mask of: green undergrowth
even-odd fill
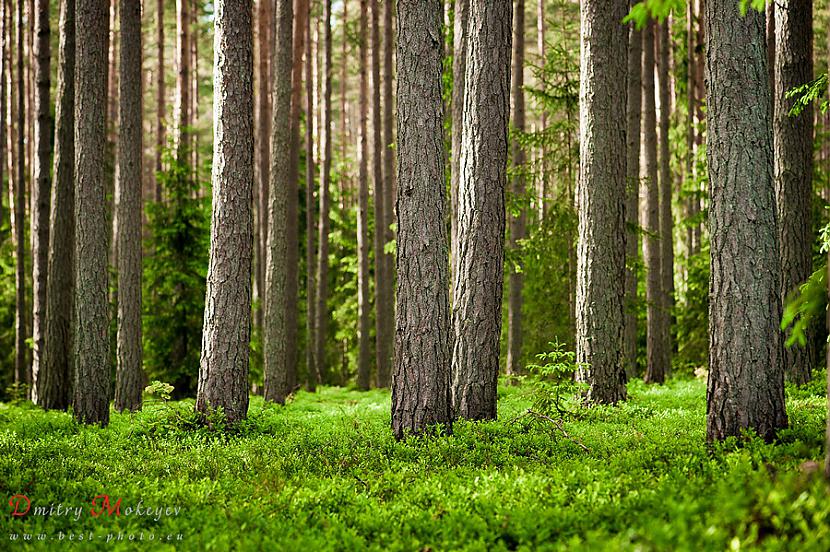
[[[527,386],[502,387],[498,421],[483,423],[456,422],[452,436],[394,441],[389,425],[389,393],[324,388],[315,394],[301,392],[286,406],[267,405],[258,397],[252,398],[249,419],[233,431],[216,431],[194,424],[191,401],[149,404],[138,415],[113,414],[109,429],[79,427],[66,413],[44,412],[28,404],[0,405],[0,493],[9,513],[8,497],[24,493],[33,507],[25,517],[3,516],[0,549],[19,549],[27,533],[32,547],[51,550],[71,543],[78,549],[106,548],[200,550],[723,550],[830,550],[830,495],[826,484],[806,461],[818,461],[823,453],[825,402],[819,374],[816,385],[788,392],[789,426],[772,445],[753,438],[709,448],[705,444],[705,384],[699,380],[674,380],[664,386],[629,385],[630,401],[619,406],[579,410],[559,427],[558,420],[525,414],[532,401]],[[35,515],[34,508],[60,504],[74,508],[69,515]],[[108,495],[113,513],[93,516],[89,510],[101,511],[102,499],[90,504],[97,495]],[[120,497],[120,517],[113,509]]]

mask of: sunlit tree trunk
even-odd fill
[[[157,0],[157,59],[156,74],[157,96],[156,129],[156,171],[159,172],[163,170],[162,158],[164,148],[166,141],[166,126],[165,122],[166,114],[166,102],[164,69],[165,65],[164,30],[164,0]],[[160,180],[156,176],[155,181],[154,198],[156,202],[161,201],[162,195],[161,184]]]
[[[306,40],[305,63],[305,103],[306,107],[305,128],[305,153],[306,157],[305,194],[306,250],[306,353],[307,383],[309,391],[314,391],[319,382],[319,378],[314,355],[315,329],[314,325],[316,321],[314,310],[316,305],[315,296],[316,287],[315,282],[315,242],[316,226],[314,193],[315,181],[315,164],[313,131],[315,114],[313,94],[314,87],[313,60],[315,55],[312,38],[311,12],[305,26]]]
[[[16,132],[13,137],[15,141],[16,156],[13,160],[13,168],[15,175],[12,185],[13,195],[12,201],[13,205],[12,230],[15,246],[15,284],[16,294],[15,333],[15,382],[28,385],[31,381],[27,356],[27,336],[25,257],[25,224],[26,208],[25,204],[26,190],[25,168],[26,158],[25,141],[26,129],[25,85],[23,15],[23,0],[16,0],[16,43],[15,47],[17,70],[15,74],[16,84],[14,99],[16,103],[16,111],[10,119],[16,121]]]
[[[358,266],[358,338],[359,342],[357,383],[359,388],[364,390],[370,387],[370,341],[369,329],[370,317],[369,278],[369,240],[367,223],[368,211],[368,131],[367,127],[368,105],[368,20],[368,0],[360,0],[360,21],[359,26],[360,56],[359,125],[360,133],[359,156],[359,176],[357,232]]]

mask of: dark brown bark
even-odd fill
[[[657,63],[660,113],[658,125],[659,153],[659,237],[658,241],[660,249],[660,335],[662,358],[661,362],[664,368],[663,380],[671,373],[671,326],[674,297],[674,263],[673,240],[672,197],[673,182],[670,168],[669,133],[671,109],[670,58],[670,20],[666,19],[657,28],[657,40],[658,56]]]
[[[775,10],[774,117],[773,121],[774,137],[775,181],[779,230],[779,241],[782,276],[781,298],[785,300],[809,278],[812,271],[812,243],[813,121],[812,104],[808,104],[803,112],[797,117],[788,116],[794,100],[785,97],[787,91],[813,80],[812,21],[812,0],[792,0],[778,4]],[[808,341],[805,347],[795,345],[784,350],[784,364],[786,375],[796,384],[803,384],[811,379],[813,342],[813,332],[811,327],[807,332]]]
[[[50,66],[50,30],[49,15],[50,9],[48,0],[38,0],[36,7],[34,24],[36,37],[34,44],[35,76],[37,87],[34,99],[34,135],[36,154],[34,158],[34,179],[32,187],[32,224],[31,231],[33,274],[32,278],[33,290],[33,318],[32,341],[33,345],[32,374],[32,401],[38,402],[37,392],[45,353],[46,299],[48,267],[49,223],[49,207],[52,181],[50,164],[52,152],[52,137],[53,127],[50,102],[51,71]]]
[[[118,57],[119,45],[118,20],[119,0],[110,0],[108,35],[109,33],[108,46],[107,99],[107,137],[110,147],[115,148],[118,132],[118,96],[119,88]],[[114,231],[112,238],[112,249],[115,250],[116,237]],[[113,231],[116,225],[116,216],[113,214]],[[115,255],[111,260],[115,267]]]
[[[506,167],[507,163],[512,27],[512,6],[509,0],[470,0],[466,57],[462,147],[460,153],[461,174],[458,185],[458,258],[453,260],[453,407],[455,416],[468,419],[495,419],[496,410],[503,283]]]
[[[272,41],[271,30],[273,25],[272,16],[273,0],[259,0],[258,13],[258,35],[259,53],[258,66],[259,78],[258,82],[257,153],[258,180],[254,189],[257,217],[255,232],[256,239],[256,288],[259,295],[260,304],[255,314],[256,326],[262,330],[264,305],[263,298],[265,271],[265,263],[268,229],[268,217],[270,169],[269,157],[271,128],[271,99],[269,89],[271,85],[270,64],[272,57]]]
[[[525,42],[524,38],[525,6],[524,0],[516,0],[514,4],[513,19],[512,89],[513,105],[513,128],[516,133],[525,133],[524,73]],[[507,375],[516,375],[522,372],[522,299],[523,276],[521,270],[516,270],[514,266],[509,266],[508,325],[506,371]],[[514,175],[512,179],[512,194],[523,206],[526,187],[523,171],[526,160],[525,152],[517,136],[513,138],[511,145]],[[526,236],[527,210],[521,207],[518,214],[509,217],[509,246],[516,256],[520,253],[521,247],[519,243]]]
[[[451,431],[452,417],[450,390],[451,366],[450,347],[451,333],[448,290],[448,263],[444,169],[442,78],[441,2],[437,0],[398,0],[398,142],[399,152],[397,210],[398,233],[397,238],[397,296],[394,376],[392,380],[392,428],[398,440],[408,434],[418,434],[437,424],[442,424],[447,432]]]
[[[251,0],[240,2],[217,0],[215,16],[215,51],[214,73],[215,91],[218,102],[214,109],[213,190],[213,213],[202,346],[196,408],[204,416],[221,407],[226,423],[235,423],[247,417],[249,352],[251,321],[251,287],[253,244],[252,220],[253,152],[253,48]]]
[[[75,150],[74,146],[75,58],[75,0],[62,0],[59,29],[60,33],[58,58],[54,168],[54,185],[52,189],[50,216],[50,235],[47,286],[47,314],[45,348],[46,353],[43,377],[38,380],[38,404],[48,409],[67,409],[69,405],[73,366],[72,358],[73,342],[74,267],[75,233],[74,202]]]
[[[142,74],[141,0],[120,0],[119,16],[120,22],[119,132],[116,189],[118,278],[117,353],[115,405],[116,410],[140,411],[142,404],[142,393],[145,381],[142,365],[141,303],[142,258],[141,229],[142,211],[141,188],[143,139],[142,124]]]
[[[178,159],[183,162],[189,162],[190,142],[190,127],[192,123],[191,115],[190,64],[190,35],[189,0],[176,0],[177,24],[176,53],[175,57],[177,74],[176,89],[176,98],[174,108],[174,125],[176,154]]]
[[[317,231],[316,224],[314,199],[315,173],[314,139],[313,130],[315,114],[313,94],[314,86],[314,75],[312,69],[312,61],[315,55],[312,39],[311,28],[311,12],[306,20],[305,85],[305,102],[306,106],[305,131],[306,164],[305,187],[306,253],[306,348],[307,387],[311,391],[315,391],[317,386],[320,382],[314,354],[315,332],[315,325],[316,319],[314,311],[316,306],[315,293],[316,289],[315,280],[315,235]]]
[[[360,61],[359,122],[360,136],[359,155],[357,239],[358,259],[358,361],[357,384],[359,388],[365,390],[370,387],[370,342],[369,327],[370,317],[369,278],[369,240],[367,223],[368,209],[368,137],[367,126],[368,104],[368,50],[367,37],[368,0],[360,0]]]
[[[383,0],[384,7],[383,12],[383,63],[381,77],[383,85],[383,152],[384,206],[384,243],[391,243],[395,238],[391,227],[395,221],[395,213],[394,200],[397,188],[395,171],[394,100],[393,89],[394,71],[392,55],[396,47],[393,22],[394,0]],[[394,255],[386,252],[384,247],[383,259],[385,275],[384,280],[386,303],[382,304],[378,314],[383,318],[385,327],[390,328],[388,334],[387,353],[391,363],[394,356],[394,338],[395,302],[394,298],[395,266]]]
[[[75,94],[75,159],[76,175],[75,222],[76,234],[75,267],[74,351],[75,363],[74,390],[74,415],[78,421],[91,424],[107,425],[109,421],[109,403],[111,395],[110,367],[107,247],[108,233],[105,200],[105,167],[107,88],[107,34],[109,0],[77,0],[75,25],[76,41]]]
[[[16,43],[15,47],[17,68],[14,95],[16,110],[11,119],[15,122],[17,130],[13,137],[16,154],[12,168],[15,172],[12,184],[13,195],[12,200],[13,205],[12,228],[15,246],[15,285],[16,293],[15,306],[15,382],[27,385],[31,382],[27,354],[26,286],[25,271],[25,198],[26,194],[25,165],[26,156],[25,143],[25,104],[24,67],[23,0],[16,0]]]
[[[642,55],[643,49],[642,32],[633,25],[629,28],[628,35],[626,153],[626,246],[624,355],[625,367],[628,377],[632,377],[638,372],[637,351],[638,331],[637,326],[638,295],[639,225],[640,154],[642,99]]]
[[[164,30],[164,0],[157,0],[157,57],[156,76],[157,96],[155,169],[158,173],[163,170],[162,157],[166,141],[166,100],[164,70],[165,65]],[[162,200],[162,192],[160,180],[156,176],[155,180],[154,198],[157,202]]]
[[[781,269],[779,258],[773,170],[772,129],[763,15],[750,10],[740,18],[737,5],[730,0],[708,0],[705,5],[706,37],[707,150],[711,205],[709,219],[711,242],[711,263],[709,317],[709,374],[707,394],[707,440],[712,441],[740,435],[746,429],[754,430],[765,439],[771,439],[777,430],[787,425],[784,400],[780,295]]]
[[[626,87],[620,87],[626,78],[627,60],[627,28],[620,23],[627,10],[626,2],[607,2],[600,0],[588,0],[582,5],[581,22],[582,48],[580,90],[580,173],[577,183],[578,233],[576,298],[575,302],[577,361],[587,365],[576,375],[590,385],[588,399],[597,403],[615,403],[626,398],[626,378],[623,353],[625,270],[626,134]]]
[[[457,234],[458,216],[458,191],[461,174],[460,159],[463,131],[463,115],[465,84],[467,34],[470,0],[454,0],[453,59],[452,71],[453,75],[453,83],[451,101],[451,126],[452,132],[451,141],[450,169],[451,173],[450,186],[450,205],[451,233],[450,237],[451,269],[453,269],[458,252],[457,247],[458,238]]]
[[[687,4],[686,18],[687,46],[687,77],[686,82],[687,94],[686,135],[686,152],[684,177],[686,181],[686,191],[690,193],[695,178],[694,169],[694,151],[696,126],[695,109],[697,94],[695,78],[696,68],[696,61],[695,48],[697,43],[695,39],[695,16],[694,1],[690,0]],[[687,260],[695,254],[693,226],[689,223],[686,230],[685,243]],[[695,196],[691,195],[686,198],[684,206],[686,219],[690,219],[695,213],[695,204],[697,200]]]
[[[274,14],[275,28],[274,54],[273,58],[272,109],[270,153],[268,224],[266,252],[263,322],[263,347],[265,399],[282,404],[292,389],[288,346],[287,307],[288,299],[287,294],[289,270],[287,256],[287,229],[290,223],[287,217],[287,205],[289,196],[296,193],[295,182],[290,179],[290,169],[286,159],[290,159],[292,132],[290,119],[292,83],[291,78],[293,42],[293,0],[277,0]]]

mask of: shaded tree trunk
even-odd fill
[[[25,222],[26,210],[25,203],[26,189],[25,168],[26,152],[25,147],[26,123],[24,63],[23,4],[24,0],[16,0],[16,60],[17,66],[15,96],[17,110],[10,120],[16,121],[17,132],[14,137],[17,156],[13,168],[16,172],[12,185],[13,195],[12,201],[13,205],[12,230],[15,246],[15,287],[16,291],[15,332],[15,382],[27,385],[31,384],[26,342],[27,336],[25,258]]]
[[[176,102],[174,108],[174,123],[176,155],[178,160],[185,163],[189,162],[190,143],[189,128],[192,123],[190,113],[190,35],[189,0],[176,0],[177,24],[176,51],[176,69],[177,73],[176,90]]]
[[[666,19],[658,26],[657,37],[658,58],[657,63],[660,112],[659,113],[659,190],[659,236],[660,258],[660,319],[662,362],[664,369],[664,378],[669,375],[671,368],[671,327],[674,297],[674,266],[672,200],[672,176],[670,168],[669,133],[671,109],[670,78],[670,42],[670,19]]]
[[[6,0],[0,0],[0,189],[5,181],[3,174],[6,170],[5,165],[7,157],[6,142],[6,74],[9,67],[6,62],[6,51],[7,43],[6,39],[7,29],[7,5]],[[2,228],[6,215],[2,196],[6,191],[4,188],[0,190],[0,228]],[[4,233],[0,233],[0,245],[4,242],[6,237]],[[14,208],[10,204],[9,211]]]
[[[218,102],[214,109],[213,192],[213,210],[202,347],[196,408],[204,416],[221,407],[227,422],[232,424],[246,418],[248,406],[248,377],[251,318],[251,276],[253,240],[252,227],[253,143],[253,63],[252,1],[234,2],[218,0],[216,4],[214,81]]]
[[[360,0],[360,21],[359,25],[360,56],[359,127],[360,131],[359,164],[358,214],[357,223],[358,277],[358,338],[359,342],[357,383],[359,388],[365,390],[370,388],[370,340],[369,329],[370,315],[369,280],[369,241],[367,224],[368,208],[368,135],[367,131],[368,99],[368,53],[367,34],[368,0]]]
[[[384,206],[384,243],[389,243],[395,240],[392,226],[395,221],[394,199],[397,192],[395,169],[394,103],[393,88],[394,71],[393,62],[393,51],[396,47],[393,22],[394,0],[383,0],[383,17],[384,21],[382,81],[383,85],[383,152]],[[383,257],[385,274],[384,283],[387,302],[381,306],[380,314],[384,321],[385,327],[390,328],[388,333],[387,356],[392,363],[394,355],[395,300],[394,296],[395,272],[395,256],[385,251]]]
[[[290,76],[292,67],[293,15],[293,0],[277,0],[274,13],[275,33],[273,68],[270,157],[267,234],[265,266],[263,346],[265,399],[282,404],[292,389],[288,350],[287,303],[288,275],[287,231],[290,222],[287,216],[288,197],[295,191],[290,175],[290,166],[291,144],[291,104],[292,82]]]
[[[642,32],[633,25],[629,28],[628,35],[626,151],[626,247],[624,356],[626,373],[629,378],[638,373],[639,369],[637,358],[638,329],[638,307],[639,217],[641,123],[642,105],[642,93],[643,45]]]
[[[547,193],[547,164],[546,159],[547,155],[544,143],[539,150],[540,168],[538,196],[538,205],[537,209],[539,222],[543,222],[546,209],[545,204],[545,200]],[[539,58],[539,65],[543,68],[546,62],[545,43],[545,30],[546,26],[545,17],[545,0],[537,0],[537,47]],[[545,109],[541,109],[539,124],[539,130],[544,133],[547,127],[547,114]],[[537,84],[540,89],[544,89],[544,83],[542,78],[539,78]]]
[[[463,131],[463,112],[464,106],[467,38],[470,0],[454,0],[453,61],[452,70],[453,74],[451,100],[451,150],[450,161],[451,165],[450,196],[451,207],[450,216],[451,223],[450,248],[451,270],[454,269],[457,255],[458,229],[458,193],[461,174],[460,158],[461,154]]]
[[[523,276],[521,270],[510,265],[509,270],[508,322],[506,375],[516,375],[522,372],[522,298]],[[516,133],[525,133],[525,106],[523,86],[525,47],[524,33],[525,7],[524,0],[516,0],[514,4],[513,21],[513,53],[512,70],[513,127]],[[520,240],[525,239],[527,213],[524,207],[526,188],[524,173],[525,152],[518,138],[514,137],[511,144],[514,175],[512,179],[512,194],[521,206],[518,214],[509,216],[509,246],[518,259],[521,251]]]
[[[581,9],[581,32],[582,40],[580,92],[580,174],[577,183],[578,228],[576,298],[575,302],[577,361],[587,365],[576,376],[589,384],[588,400],[597,403],[615,403],[626,398],[626,378],[623,354],[625,257],[626,147],[626,88],[619,85],[626,80],[627,58],[627,28],[620,23],[627,10],[626,2],[610,3],[598,0],[586,0]]]
[[[116,176],[117,243],[118,269],[117,366],[116,374],[115,409],[136,411],[141,409],[144,380],[142,365],[141,304],[142,258],[141,227],[142,214],[141,185],[143,140],[142,123],[142,74],[141,0],[120,0],[120,31],[119,125],[118,160]]]
[[[43,377],[39,378],[37,392],[38,404],[48,409],[67,409],[70,402],[71,383],[73,374],[73,314],[75,278],[74,271],[75,229],[74,206],[75,148],[74,144],[75,100],[75,0],[62,0],[60,13],[56,111],[55,145],[53,162],[54,170],[54,184],[52,191],[50,214],[50,234],[48,266],[45,351]]]
[[[259,73],[258,90],[258,130],[257,134],[258,176],[254,194],[258,218],[255,234],[258,238],[256,244],[256,288],[259,295],[260,305],[255,314],[256,325],[262,331],[264,302],[265,254],[267,245],[270,168],[269,158],[271,126],[271,100],[269,90],[271,85],[270,64],[273,55],[271,31],[273,25],[272,18],[272,0],[260,0],[258,8],[259,51],[258,68]]]
[[[695,78],[696,68],[695,14],[694,1],[690,0],[687,4],[686,18],[687,46],[687,72],[686,89],[687,103],[685,172],[684,177],[686,181],[686,193],[689,193],[694,186],[695,179],[694,168],[695,112],[697,94]],[[691,258],[695,252],[693,229],[693,224],[687,224],[685,242],[687,260]],[[684,208],[687,221],[695,215],[695,206],[696,196],[690,195],[685,200]]]
[[[418,434],[437,424],[442,424],[447,432],[451,431],[452,413],[450,391],[451,365],[450,348],[451,332],[447,281],[449,274],[445,212],[446,208],[444,170],[442,76],[441,4],[438,0],[398,0],[398,134],[399,162],[398,171],[397,296],[394,376],[392,380],[392,428],[398,440],[408,434]]]
[[[788,116],[794,100],[785,97],[787,91],[813,80],[812,15],[812,0],[792,0],[778,4],[775,10],[774,119],[774,160],[782,283],[781,296],[784,300],[809,278],[812,271],[812,245],[813,115],[811,102],[797,118]],[[806,333],[808,340],[806,346],[795,345],[784,350],[784,364],[786,375],[796,384],[803,384],[810,380],[813,361],[812,357],[814,333],[810,327]]]
[[[165,62],[164,33],[164,0],[157,0],[157,63],[156,70],[157,92],[156,135],[156,158],[155,170],[160,173],[163,169],[163,165],[162,161],[163,151],[166,141],[166,127],[165,123],[166,111],[166,100],[164,70]],[[162,198],[161,182],[157,176],[155,180],[154,198],[158,203]]]
[[[312,62],[315,55],[312,39],[311,28],[311,12],[306,20],[305,87],[305,97],[306,107],[305,130],[306,167],[305,198],[306,238],[306,329],[307,333],[306,348],[307,387],[311,391],[316,391],[316,385],[320,383],[314,355],[315,329],[314,325],[316,321],[314,310],[316,305],[315,294],[315,241],[316,227],[314,197],[315,173],[314,140],[313,130],[315,114],[314,103],[314,75],[312,69]]]
[[[453,260],[453,407],[456,416],[468,419],[495,419],[496,410],[502,299],[505,219],[504,198],[508,149],[507,137],[510,101],[512,6],[509,0],[470,0],[466,56],[462,146],[460,153],[461,172],[458,191],[458,258]]]
[[[730,0],[708,0],[705,5],[706,43],[707,154],[710,179],[710,207],[711,263],[709,317],[709,376],[707,390],[707,440],[712,441],[740,435],[743,430],[751,429],[767,440],[773,438],[777,430],[787,425],[784,400],[781,319],[781,267],[779,259],[773,171],[772,131],[767,61],[764,43],[764,16],[749,9],[745,17],[739,17],[737,5]],[[734,74],[741,74],[743,79],[735,80]]]
[[[75,27],[76,38],[75,97],[75,160],[76,174],[75,223],[76,233],[75,266],[74,352],[75,361],[74,392],[74,416],[80,422],[105,426],[109,423],[109,403],[111,395],[110,366],[107,243],[108,233],[105,200],[105,151],[106,145],[108,0],[77,0]]]

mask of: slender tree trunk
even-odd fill
[[[626,157],[626,246],[624,355],[626,372],[629,379],[639,372],[637,354],[638,330],[637,326],[638,296],[639,228],[640,152],[642,101],[642,60],[643,45],[642,32],[633,25],[629,28],[628,36],[627,88]]]
[[[325,382],[328,371],[326,363],[325,347],[327,335],[328,311],[327,307],[328,289],[328,269],[330,214],[330,189],[332,157],[332,122],[331,103],[332,81],[332,51],[331,0],[323,0],[323,34],[322,95],[321,156],[321,170],[319,189],[320,211],[319,209],[318,239],[319,249],[317,258],[316,275],[317,290],[315,295],[317,303],[313,313],[316,315],[314,345],[316,363],[321,380]]]
[[[25,199],[26,193],[25,163],[26,157],[25,142],[26,130],[25,85],[23,15],[23,0],[17,0],[16,9],[16,53],[17,57],[16,88],[17,113],[12,119],[17,121],[16,143],[17,157],[15,166],[16,174],[13,184],[14,215],[12,221],[12,230],[15,237],[15,257],[16,275],[15,279],[16,301],[15,334],[16,343],[15,366],[15,381],[28,386],[31,380],[27,358],[26,290],[25,265],[25,218],[26,214]]]
[[[626,378],[623,354],[625,257],[626,147],[625,126],[626,88],[619,85],[626,80],[627,58],[627,28],[620,23],[627,10],[626,2],[611,3],[598,0],[586,0],[581,9],[581,32],[582,40],[580,94],[580,174],[577,184],[577,197],[579,237],[577,256],[576,327],[577,361],[586,365],[576,376],[590,384],[588,399],[596,403],[615,403],[626,398]]]
[[[704,0],[694,0],[697,4],[697,46],[695,50],[697,58],[695,65],[696,97],[696,118],[699,126],[703,126],[706,120],[705,105],[705,97],[706,93],[704,79],[705,58],[704,29]],[[704,226],[703,221],[697,220],[693,225],[693,234],[694,254],[698,253],[702,245],[702,234]],[[694,215],[698,219],[704,206],[703,185],[698,183],[693,199],[694,203]],[[696,133],[695,140],[695,152],[700,151],[704,146],[704,131],[699,128]],[[702,179],[696,174],[696,181]]]
[[[514,4],[513,17],[513,51],[512,70],[513,128],[516,133],[525,133],[524,73],[525,43],[524,39],[525,5],[524,0],[516,0]],[[509,272],[508,321],[506,375],[518,375],[522,370],[522,298],[523,276],[521,270],[510,265]],[[527,214],[524,206],[526,187],[524,172],[526,159],[525,152],[518,138],[514,136],[511,144],[514,175],[512,179],[512,195],[522,205],[517,215],[509,216],[509,246],[516,256],[521,254],[520,240],[525,239]]]
[[[812,243],[813,119],[812,103],[797,118],[788,115],[794,101],[785,97],[788,90],[813,80],[812,15],[812,0],[789,0],[778,5],[775,10],[775,37],[774,142],[775,184],[776,190],[782,282],[781,296],[784,300],[809,278],[812,271]],[[806,346],[795,345],[784,350],[784,365],[787,376],[796,384],[803,384],[810,380],[813,361],[812,357],[814,333],[810,327],[807,332],[808,340]]]
[[[461,172],[458,193],[458,258],[454,259],[453,310],[453,408],[456,416],[468,419],[495,419],[496,410],[502,299],[505,219],[504,197],[508,151],[509,93],[510,88],[512,8],[510,0],[470,0],[466,57],[462,147],[460,153]]]
[[[107,139],[112,150],[114,152],[118,134],[118,96],[119,88],[118,59],[119,43],[118,22],[119,0],[110,0],[108,40],[107,105]],[[113,230],[116,226],[116,216],[113,214]],[[113,250],[116,242],[115,234],[113,234]],[[115,257],[113,256],[112,261],[114,266]]]
[[[43,377],[38,379],[38,404],[48,409],[67,409],[69,405],[73,367],[72,357],[73,341],[74,268],[75,232],[74,203],[75,149],[74,145],[75,65],[75,0],[62,0],[61,4],[59,29],[60,33],[58,58],[54,168],[54,185],[52,189],[50,217],[50,234],[48,266],[45,351]]]
[[[707,393],[707,439],[713,441],[741,435],[742,430],[751,429],[769,441],[787,422],[784,400],[781,319],[781,267],[779,258],[773,170],[772,129],[767,61],[764,45],[764,16],[751,10],[741,18],[736,4],[730,0],[706,0],[706,50],[707,154],[709,170],[711,207],[709,218],[712,251],[709,307],[710,369]],[[732,78],[737,74],[743,75],[739,81]]]
[[[664,369],[664,378],[670,374],[672,345],[671,340],[671,328],[674,299],[674,261],[673,238],[672,197],[673,186],[670,165],[669,134],[671,110],[670,59],[670,19],[666,18],[657,28],[657,41],[659,57],[657,61],[660,111],[659,116],[659,231],[660,263],[660,319],[662,362]]]
[[[7,7],[6,0],[0,0],[0,228],[2,228],[6,216],[2,195],[7,191],[2,187],[5,181],[3,176],[6,169],[5,165],[7,156],[6,141],[6,74],[9,67],[6,62],[6,52],[7,42],[6,38],[7,26]],[[0,233],[0,246],[5,240],[5,233]],[[9,212],[13,209],[12,205],[9,205]]]
[[[271,30],[273,25],[271,9],[274,0],[260,0],[258,9],[259,29],[259,54],[258,67],[259,71],[258,110],[258,175],[259,179],[255,188],[259,192],[254,194],[257,200],[258,224],[257,256],[256,286],[260,297],[260,306],[256,312],[256,326],[262,330],[264,305],[263,298],[265,271],[265,254],[267,245],[270,168],[269,158],[271,126],[271,100],[269,90],[271,85],[270,64],[272,57],[272,43]]]
[[[198,85],[199,81],[198,54],[198,38],[197,15],[199,0],[191,0],[189,12],[191,29],[190,34],[191,78],[189,82],[191,89],[189,108],[189,117],[190,123],[194,128],[190,138],[191,156],[191,165],[193,168],[193,175],[197,182],[200,182],[198,138],[195,128],[198,122]],[[201,198],[201,185],[197,192]]]
[[[394,36],[393,14],[394,10],[394,0],[383,0],[383,63],[381,76],[383,88],[383,146],[382,150],[384,190],[384,244],[392,242],[395,238],[392,229],[395,218],[394,198],[397,192],[395,169],[394,103],[393,88],[394,71],[393,62],[393,51],[396,47]],[[395,265],[394,255],[387,253],[384,246],[383,262],[384,266],[384,284],[386,300],[379,312],[384,321],[384,326],[390,329],[387,333],[386,356],[392,364],[394,356],[395,293],[394,289],[395,279]]]
[[[119,273],[118,280],[117,368],[116,375],[115,408],[120,411],[127,410],[141,410],[144,379],[142,364],[141,308],[142,253],[141,240],[141,217],[142,213],[141,186],[143,139],[142,126],[142,74],[141,0],[120,0],[120,30],[119,127],[118,160],[116,178],[116,202],[118,231],[116,235]]]
[[[341,210],[345,210],[349,203],[344,197],[348,188],[346,181],[349,176],[348,169],[348,165],[346,161],[348,146],[350,141],[348,121],[348,105],[347,101],[348,79],[348,69],[349,65],[348,56],[348,36],[347,32],[348,24],[348,0],[343,0],[343,8],[341,29],[343,34],[343,38],[341,47],[340,103],[340,159],[342,168],[342,174],[340,180],[340,206]]]
[[[392,380],[392,428],[398,440],[408,434],[419,434],[441,423],[445,432],[451,432],[452,414],[450,391],[451,367],[451,332],[447,281],[449,274],[446,227],[445,200],[442,81],[441,1],[436,0],[398,0],[398,140],[399,144],[397,266],[398,271],[394,376]]]
[[[37,88],[34,100],[35,123],[34,134],[36,153],[34,160],[34,181],[32,187],[32,204],[33,208],[31,233],[33,272],[33,325],[32,400],[38,403],[38,390],[45,353],[46,300],[48,267],[49,221],[49,206],[52,182],[50,164],[52,152],[52,137],[53,127],[50,102],[51,71],[50,66],[50,27],[49,16],[50,8],[48,0],[38,0],[35,13],[35,32],[37,39],[34,44],[35,74]]]
[[[546,163],[547,152],[544,142],[539,150],[540,169],[538,196],[538,219],[540,223],[544,220],[547,191],[547,161]],[[545,0],[537,0],[537,49],[539,57],[539,67],[544,68],[546,63],[545,42],[545,30],[546,26],[545,15]],[[547,127],[547,114],[545,109],[542,109],[540,114],[539,127],[539,131],[544,133]],[[541,77],[537,85],[540,89],[544,90],[544,83]]]
[[[163,169],[163,150],[166,144],[166,123],[165,125],[166,111],[165,78],[164,73],[165,62],[164,33],[164,0],[157,0],[157,65],[156,70],[157,92],[156,144],[155,170],[160,173]],[[157,177],[155,179],[154,198],[156,202],[160,202],[162,198],[161,180]]]
[[[369,332],[370,312],[369,283],[369,250],[367,221],[368,211],[368,140],[367,125],[368,103],[368,50],[367,37],[368,0],[360,0],[360,77],[359,124],[360,132],[359,165],[358,215],[357,224],[358,272],[358,335],[359,345],[357,383],[359,388],[365,390],[370,387],[370,337]]]
[[[296,190],[290,176],[290,162],[291,148],[292,132],[290,116],[291,106],[292,81],[290,77],[292,67],[293,15],[293,0],[277,0],[274,13],[275,31],[273,70],[269,185],[268,228],[265,267],[263,346],[265,399],[283,404],[292,389],[288,351],[287,303],[288,275],[287,230],[290,222],[287,216],[288,199]]]
[[[75,268],[74,350],[75,364],[74,391],[74,416],[80,422],[105,426],[109,423],[109,403],[111,395],[108,305],[107,240],[104,169],[106,144],[108,0],[77,0],[75,25],[77,52],[75,72],[75,158],[76,174],[75,223],[76,233]]]
[[[451,227],[450,244],[451,270],[454,270],[458,253],[458,193],[461,175],[460,161],[463,136],[463,113],[465,96],[466,51],[468,40],[467,34],[470,5],[470,0],[454,0],[453,61],[452,70],[453,74],[451,104],[451,151],[450,160],[451,164],[450,197],[451,208],[450,213]]]
[[[687,91],[686,152],[685,165],[686,193],[690,193],[695,181],[694,169],[695,112],[697,92],[695,84],[696,60],[695,50],[696,46],[694,21],[695,19],[694,0],[688,0],[687,5],[687,76],[686,87]],[[686,198],[684,207],[687,220],[686,237],[686,248],[687,262],[695,253],[693,226],[687,222],[695,215],[694,204],[697,200],[696,196],[691,195]]]
[[[202,346],[196,407],[197,411],[206,416],[221,406],[226,421],[232,424],[246,418],[248,406],[248,378],[251,317],[251,274],[253,241],[252,228],[253,143],[253,63],[252,0],[241,2],[217,0],[215,16],[215,48],[214,77],[216,97],[221,99],[214,108],[213,191],[213,213]]]
[[[176,155],[180,162],[189,162],[190,141],[189,128],[192,124],[190,116],[190,26],[188,5],[190,0],[176,0],[177,22],[176,53],[176,68],[177,72],[176,95],[176,102],[174,108],[174,124]]]
[[[316,305],[315,296],[315,240],[316,228],[314,199],[315,169],[313,124],[315,113],[313,97],[314,83],[314,76],[312,70],[312,61],[315,54],[312,42],[311,27],[311,13],[309,12],[305,29],[307,44],[305,58],[305,98],[306,106],[305,129],[306,166],[305,185],[306,250],[306,362],[308,382],[307,386],[310,391],[316,391],[316,385],[320,383],[314,355],[315,331],[314,325],[316,320],[314,310]]]

